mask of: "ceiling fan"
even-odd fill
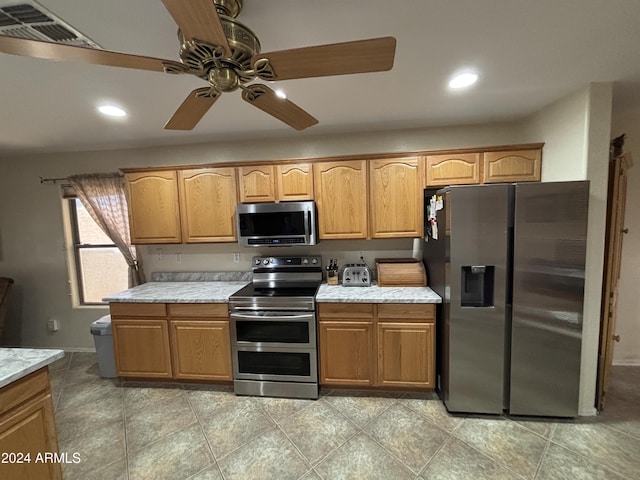
[[[316,124],[318,120],[291,101],[281,98],[267,85],[251,82],[257,78],[270,81],[384,71],[392,69],[394,60],[396,41],[393,36],[262,53],[259,40],[251,30],[235,19],[242,10],[242,0],[161,0],[179,28],[178,35],[181,45],[179,55],[181,61],[177,61],[0,35],[0,52],[57,61],[70,61],[179,74],[191,74],[206,80],[209,85],[192,91],[163,128],[175,130],[192,130],[223,93],[241,89],[244,100],[299,131]]]

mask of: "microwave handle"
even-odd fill
[[[307,224],[307,228],[306,232],[307,242],[310,238],[312,230],[311,219],[311,212],[307,210],[306,209],[305,215],[306,213]]]

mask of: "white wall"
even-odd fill
[[[640,155],[640,112],[614,112],[612,124],[612,138],[625,132],[626,138],[624,151],[631,153],[635,164],[627,173],[628,178],[624,227],[629,230],[623,240],[618,302],[618,309],[615,333],[621,336],[620,342],[614,344],[613,363],[619,365],[640,365],[640,296],[637,289],[640,284]]]

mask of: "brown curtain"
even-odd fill
[[[94,220],[119,249],[125,258],[129,266],[129,288],[146,282],[145,276],[135,248],[131,245],[127,204],[125,194],[125,188],[124,177],[117,173],[107,173],[105,174],[85,174],[70,176],[69,180],[81,202]]]

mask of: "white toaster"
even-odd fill
[[[346,264],[342,273],[342,286],[356,286],[367,287],[371,286],[371,273],[368,267],[364,264]]]

